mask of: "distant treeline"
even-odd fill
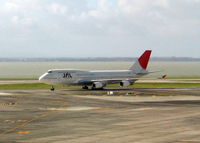
[[[110,57],[112,58],[104,57],[95,57],[93,58],[0,58],[0,62],[64,62],[68,61],[87,62],[99,61],[106,62],[125,61],[129,62],[130,61],[135,61],[137,60],[136,56],[135,58],[129,57]],[[168,62],[172,61],[189,62],[191,61],[195,62],[199,62],[200,60],[200,58],[182,57],[153,57],[152,56],[151,61],[170,61]]]

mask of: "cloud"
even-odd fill
[[[18,23],[19,19],[19,17],[17,16],[13,16],[11,19],[12,22],[14,23]]]
[[[67,10],[67,7],[56,3],[53,3],[47,6],[48,13],[49,12],[55,14],[65,14]]]
[[[0,35],[1,51],[8,51],[3,55],[7,56],[26,55],[29,53],[39,50],[34,56],[109,56],[136,56],[147,48],[154,49],[156,55],[167,56],[171,55],[184,56],[198,56],[199,40],[200,26],[199,28],[200,20],[200,0],[91,0],[78,0],[74,1],[70,0],[59,0],[55,1],[51,0],[2,0],[0,3]],[[190,53],[188,53],[188,47],[192,49]],[[182,53],[178,52],[181,48]],[[13,52],[15,51],[20,51],[20,53]],[[114,50],[116,54],[112,54]]]
[[[35,24],[34,23],[37,21],[35,20],[34,19],[29,17],[30,18],[26,17],[28,18],[21,18],[18,16],[13,16],[11,19],[11,21],[15,24],[20,24],[24,26],[25,25],[29,26],[28,25],[30,26]]]
[[[1,11],[5,13],[3,14],[10,13],[22,13],[20,14],[24,13],[34,10],[38,10],[40,8],[40,4],[39,4],[38,0],[33,0],[35,1],[29,0],[2,0],[1,4],[0,8],[1,6]]]
[[[15,3],[9,2],[9,1],[5,3],[3,7],[3,10],[7,12],[12,12],[20,10],[19,9],[19,5],[18,5]]]

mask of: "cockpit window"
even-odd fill
[[[50,71],[49,69],[48,73],[52,73],[51,69]]]

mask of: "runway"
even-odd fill
[[[145,89],[133,88],[135,89],[119,90],[115,90],[112,96],[106,93],[110,90],[102,91],[64,90],[56,90],[55,92],[51,92],[48,90],[0,90],[0,142],[5,143],[67,143],[92,143],[96,142],[101,143],[110,142],[117,143],[126,142],[149,143],[172,142],[183,143],[190,142],[195,143],[200,142],[200,138],[199,134],[200,130],[200,95],[199,97],[200,89]]]

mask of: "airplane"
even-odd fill
[[[54,69],[50,70],[39,77],[39,81],[43,83],[45,83],[51,85],[51,91],[54,91],[54,85],[61,85],[65,86],[76,85],[82,86],[82,89],[89,89],[89,85],[92,89],[103,89],[107,84],[111,84],[118,83],[122,87],[126,87],[130,85],[133,85],[136,80],[138,80],[137,78],[141,77],[150,73],[152,72],[148,72],[147,67],[150,57],[152,51],[150,50],[146,50],[134,64],[127,70],[98,70],[92,71],[69,69]]]

